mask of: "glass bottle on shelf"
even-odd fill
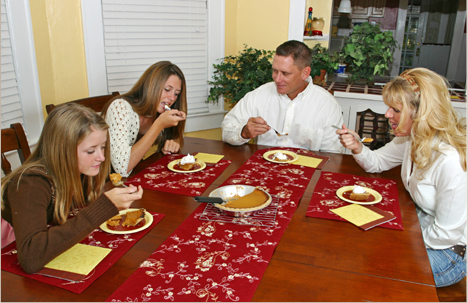
[[[313,35],[312,28],[312,11],[313,11],[312,7],[309,7],[308,19],[307,19],[304,31],[304,36],[311,36]]]

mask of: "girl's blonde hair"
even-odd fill
[[[122,98],[129,102],[135,112],[140,116],[151,116],[154,122],[160,114],[157,111],[165,84],[169,77],[173,75],[177,76],[182,81],[181,91],[171,108],[187,113],[186,82],[184,75],[178,66],[168,61],[161,61],[154,64],[148,68],[130,90],[126,93],[115,97],[106,104],[102,111],[102,115],[105,119],[108,108],[114,100]],[[156,140],[159,150],[163,147],[166,140],[173,139],[177,140],[182,148],[184,141],[185,120],[179,122],[177,126],[166,128]]]
[[[110,149],[107,143],[104,153],[105,161],[101,163],[99,173],[95,176],[80,175],[78,164],[77,147],[90,133],[96,130],[107,130],[108,126],[102,117],[92,110],[83,106],[73,103],[68,103],[56,107],[48,116],[36,147],[28,159],[17,169],[2,180],[1,194],[2,198],[1,206],[4,210],[4,201],[7,187],[15,186],[18,191],[22,174],[37,171],[45,172],[49,181],[55,189],[55,200],[53,222],[57,224],[64,224],[71,210],[75,208],[82,208],[91,203],[100,195],[110,170]],[[107,134],[107,142],[109,142],[109,135]]]
[[[440,143],[444,142],[455,148],[460,156],[461,167],[466,171],[466,119],[460,117],[458,113],[453,107],[448,89],[449,85],[445,78],[432,71],[425,68],[416,68],[406,71],[388,83],[382,91],[384,103],[390,107],[394,107],[398,104],[402,106],[400,124],[396,130],[402,132],[409,131],[403,129],[404,123],[408,117],[412,119],[411,134],[412,139],[411,154],[412,160],[421,173],[418,177],[422,178],[424,172],[430,168],[435,159],[432,157],[433,151],[440,151]]]

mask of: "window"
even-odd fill
[[[1,21],[2,25],[1,38],[1,108],[2,128],[8,127],[13,123],[22,123],[26,133],[31,150],[36,143],[42,130],[43,122],[43,115],[36,61],[29,4],[29,0],[1,0]]]
[[[188,112],[189,120],[191,116],[204,115],[210,111],[206,102],[208,93],[208,83],[213,71],[212,65],[220,58],[224,57],[224,1],[188,0],[103,0],[98,5],[92,0],[82,0],[85,42],[90,90],[90,95],[108,94],[113,91],[127,92],[149,66],[158,61],[167,60],[179,66],[184,73],[187,84]],[[221,120],[213,119],[214,126],[200,126],[189,130],[191,121],[187,121],[186,131],[220,127]]]

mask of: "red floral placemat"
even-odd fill
[[[392,229],[403,230],[402,220],[399,206],[397,182],[393,180],[376,178],[372,178],[329,172],[322,172],[319,180],[316,185],[307,212],[305,216],[312,217],[347,221],[329,210],[351,204],[337,197],[336,192],[340,187],[355,185],[355,184],[370,188],[375,190],[381,194],[382,198],[381,202],[373,205],[373,206],[388,212],[396,216],[395,220],[380,225],[378,226]]]
[[[174,160],[180,159],[186,155],[174,154],[165,156],[149,166],[139,173],[125,182],[127,185],[131,184],[135,186],[141,185],[145,189],[174,193],[193,197],[201,195],[222,173],[232,161],[230,160],[221,160],[214,165],[207,165],[206,168],[200,171],[191,173],[180,173],[174,172],[168,169],[168,164]]]
[[[199,220],[200,216],[206,206],[201,204],[176,230],[106,301],[251,301],[276,247],[291,219],[307,187],[315,169],[291,164],[274,164],[262,158],[263,153],[271,149],[259,150],[222,185],[243,185],[260,186],[271,194],[279,197],[279,205],[274,224],[270,226],[254,226]],[[297,151],[297,149],[288,148],[283,150]]]
[[[110,234],[105,232],[100,229],[96,229],[79,243],[100,247],[111,248],[112,250],[96,267],[93,271],[89,274],[81,282],[73,282],[57,278],[49,277],[38,274],[27,274],[21,267],[18,262],[16,246],[16,241],[10,244],[1,250],[1,269],[6,271],[26,277],[52,285],[68,290],[75,293],[81,293],[116,262],[135,244],[147,233],[162,220],[165,215],[157,213],[150,212],[153,217],[153,222],[149,227],[139,232],[128,234]]]

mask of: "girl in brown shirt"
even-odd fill
[[[57,107],[49,114],[34,152],[21,166],[2,180],[1,195],[2,218],[12,225],[15,235],[19,262],[26,273],[34,273],[50,261],[80,241],[106,220],[117,214],[119,210],[126,209],[136,200],[141,199],[143,191],[141,187],[115,188],[102,194],[103,187],[110,170],[110,162],[108,142],[108,126],[102,118],[92,110],[77,104],[69,103]],[[74,217],[68,218],[72,209],[82,209]]]

